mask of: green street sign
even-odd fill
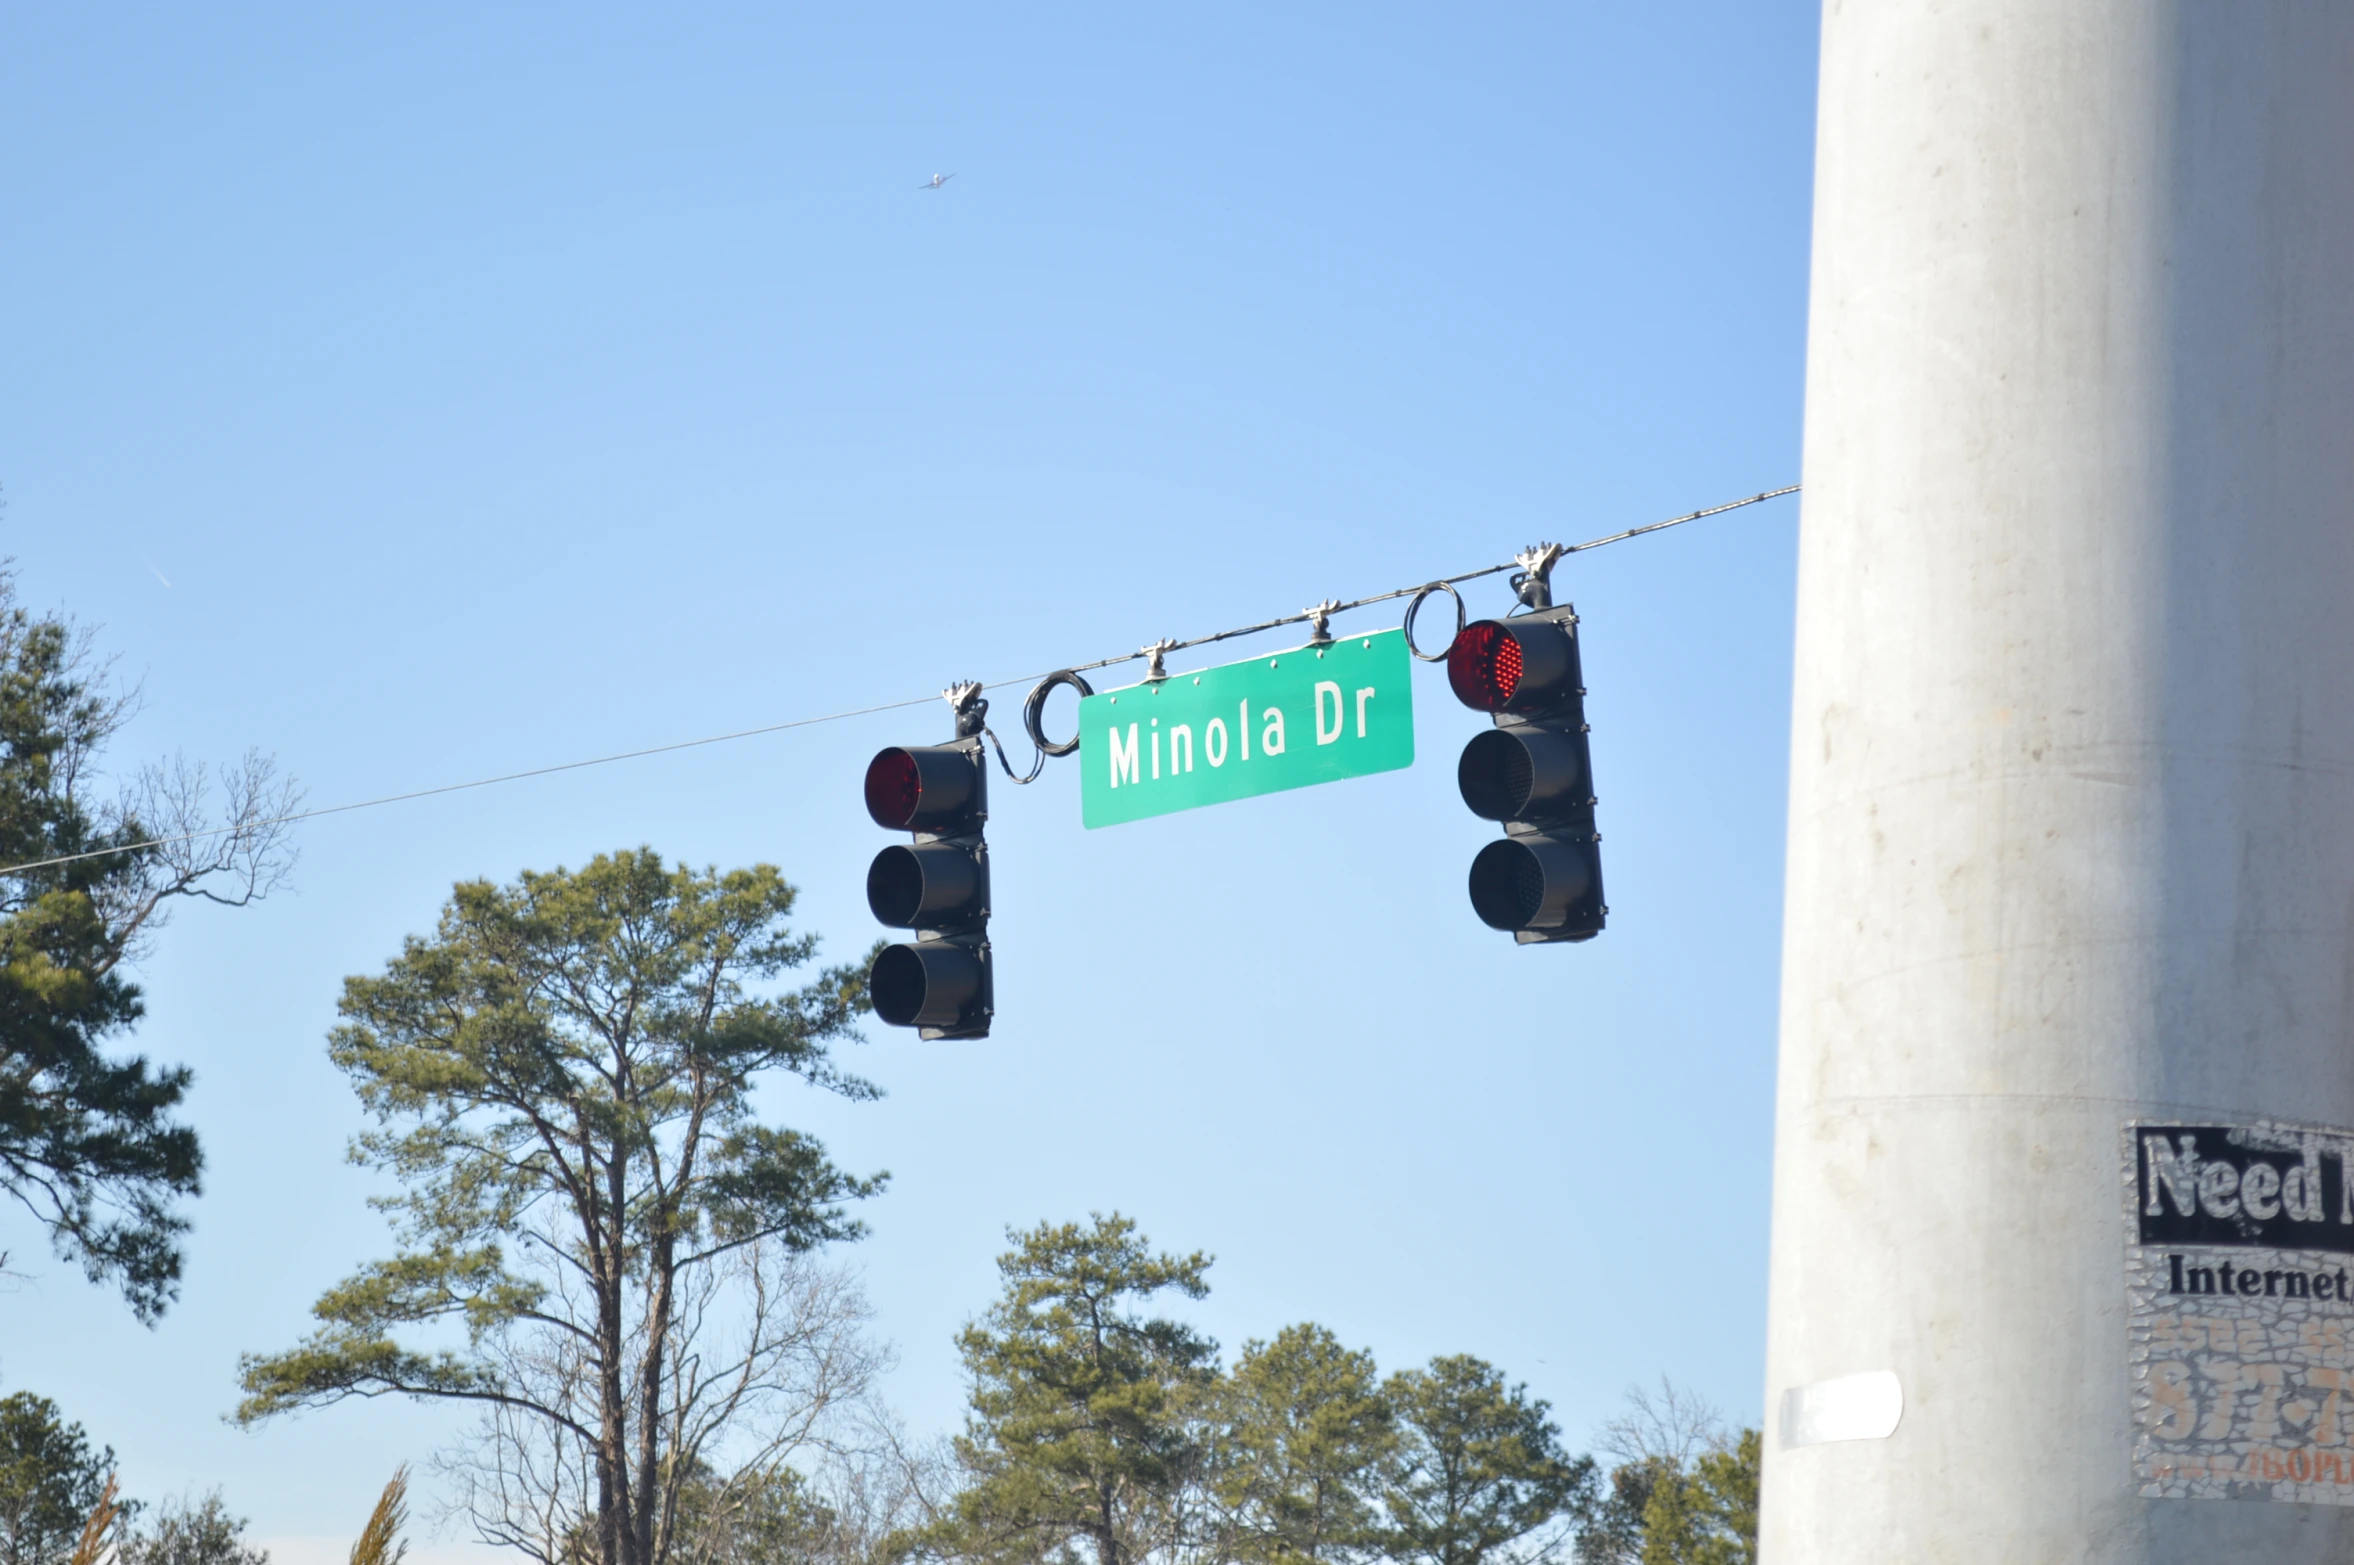
[[[1393,630],[1347,638],[1087,696],[1080,703],[1083,823],[1091,828],[1408,766],[1414,758],[1410,663],[1403,631]]]

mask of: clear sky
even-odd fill
[[[147,699],[117,758],[271,750],[321,805],[929,693],[956,677],[1006,678],[1491,564],[1537,538],[1576,540],[1794,481],[1801,395],[1816,20],[1799,0],[1604,5],[11,7],[0,68],[0,532],[30,601],[96,622]],[[962,1404],[951,1333],[990,1297],[1005,1227],[1118,1207],[1163,1245],[1217,1255],[1199,1323],[1229,1345],[1313,1318],[1394,1368],[1470,1350],[1528,1381],[1580,1443],[1630,1382],[1668,1373],[1750,1420],[1759,1408],[1796,502],[1783,500],[1564,563],[1583,628],[1612,928],[1590,945],[1518,948],[1471,917],[1462,879],[1490,831],[1455,796],[1453,757],[1480,724],[1424,669],[1411,770],[1084,832],[1073,761],[993,800],[1000,1021],[987,1043],[927,1044],[876,1024],[848,1055],[890,1095],[859,1107],[778,1092],[774,1110],[893,1182],[854,1253],[902,1362],[891,1396],[917,1430],[951,1428]],[[147,961],[142,1050],[190,1065],[210,1162],[181,1303],[151,1332],[0,1213],[0,1244],[33,1279],[0,1297],[0,1390],[41,1390],[118,1451],[135,1494],[217,1484],[291,1565],[340,1556],[386,1475],[455,1432],[452,1414],[356,1403],[243,1433],[226,1425],[238,1352],[288,1345],[318,1292],[387,1242],[341,1149],[361,1120],[322,1048],[339,985],[429,926],[450,885],[643,843],[701,864],[778,863],[836,957],[871,941],[860,770],[878,745],[945,737],[945,708],[922,708],[328,819],[303,827],[295,888],[256,910],[186,909]],[[1180,668],[1293,644],[1296,633],[1177,661]],[[1494,580],[1466,589],[1475,613],[1507,606]]]

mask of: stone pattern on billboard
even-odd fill
[[[2354,1130],[2270,1121],[2228,1125],[2135,1122],[2127,1125],[2129,1356],[2136,1435],[2133,1463],[2143,1496],[2354,1504],[2354,1177]]]

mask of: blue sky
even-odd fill
[[[1803,4],[1667,0],[1650,5],[1057,8],[17,7],[0,60],[0,532],[29,600],[95,622],[147,699],[117,758],[271,750],[323,805],[929,693],[956,677],[1006,678],[1494,563],[1535,538],[1578,540],[1796,479],[1816,23]],[[891,1394],[917,1429],[951,1428],[962,1397],[950,1337],[988,1299],[1005,1226],[1118,1207],[1165,1245],[1217,1254],[1201,1324],[1229,1345],[1313,1318],[1395,1367],[1471,1350],[1531,1383],[1580,1442],[1632,1381],[1671,1373],[1748,1419],[1758,1411],[1796,506],[1788,499],[1565,562],[1557,586],[1581,608],[1613,925],[1587,946],[1518,948],[1470,916],[1463,872],[1489,832],[1455,797],[1452,757],[1481,723],[1422,672],[1414,768],[1089,833],[1070,762],[994,801],[1000,1023],[987,1043],[927,1044],[876,1025],[850,1055],[890,1096],[858,1107],[778,1092],[775,1111],[894,1180],[855,1256],[903,1362]],[[33,1278],[0,1298],[0,1390],[39,1389],[118,1451],[134,1493],[218,1484],[292,1565],[339,1553],[394,1463],[425,1458],[459,1423],[435,1409],[357,1404],[242,1433],[224,1425],[238,1352],[288,1344],[318,1291],[386,1244],[342,1147],[360,1119],[322,1049],[341,977],[378,968],[462,877],[511,875],[642,842],[700,864],[779,863],[835,956],[869,942],[860,769],[875,747],[944,734],[928,707],[333,818],[302,827],[295,888],[253,911],[186,910],[145,963],[144,1051],[191,1064],[211,1163],[181,1304],[151,1332],[0,1215],[0,1243]],[[1466,589],[1475,614],[1506,606],[1494,581]]]

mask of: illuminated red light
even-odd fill
[[[916,758],[903,748],[889,748],[879,752],[870,763],[865,779],[865,801],[871,817],[878,825],[895,830],[909,829],[918,812],[922,791],[921,772]]]
[[[1516,638],[1501,624],[1493,620],[1476,622],[1466,627],[1455,639],[1447,657],[1448,675],[1452,691],[1463,704],[1476,710],[1492,712],[1503,710],[1511,701],[1521,681],[1524,655]]]

